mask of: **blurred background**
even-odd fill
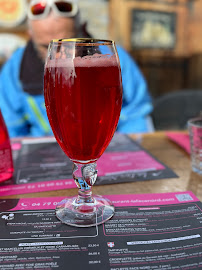
[[[123,46],[135,59],[143,73],[147,81],[151,95],[155,98],[182,89],[193,89],[197,91],[202,89],[202,0],[95,0],[80,0],[79,5],[82,11],[82,21],[88,20],[87,29],[96,38],[113,39],[119,44]],[[27,0],[0,0],[0,67],[5,62],[16,48],[25,44],[28,38],[26,17],[27,5]]]

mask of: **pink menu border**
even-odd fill
[[[115,206],[117,207],[136,206],[143,207],[143,208],[147,206],[148,210],[154,209],[158,205],[166,205],[186,203],[200,201],[191,191],[185,191],[183,192],[162,193],[142,194],[132,194],[110,195],[106,195],[103,197],[110,199]],[[38,210],[55,209],[56,204],[67,197],[40,197],[38,198],[23,198],[19,200],[18,205],[11,211],[18,210]],[[189,199],[181,201],[178,199],[176,195],[185,195]]]
[[[27,184],[22,184],[16,185],[18,184],[12,185],[7,185],[0,187],[0,195],[3,196],[13,195],[24,194],[34,193],[41,192],[58,190],[63,189],[67,189],[76,188],[76,185],[73,179],[63,179],[59,180],[45,181]]]

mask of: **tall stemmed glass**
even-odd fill
[[[73,162],[73,177],[79,189],[77,197],[65,199],[58,204],[56,208],[56,216],[64,223],[75,226],[84,227],[93,226],[104,222],[113,216],[114,212],[114,207],[110,201],[100,196],[92,196],[91,186],[95,183],[97,175],[96,162],[103,153],[110,142],[116,129],[122,105],[122,89],[120,65],[114,41],[107,40],[87,39],[61,39],[51,41],[45,66],[44,87],[45,104],[49,121],[56,139],[58,143],[65,153]]]

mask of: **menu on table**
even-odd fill
[[[0,269],[58,269],[62,270],[71,269],[84,270],[82,269],[111,270],[174,269],[198,269],[202,267],[202,204],[192,193],[188,192],[153,194],[108,195],[106,197],[112,200],[115,206],[115,216],[104,224],[95,227],[79,228],[63,224],[56,218],[54,209],[57,202],[61,201],[61,197],[42,198],[10,199],[0,200]]]
[[[0,195],[7,195],[37,192],[60,189],[76,188],[76,185],[72,178],[72,163],[58,145],[54,138],[45,138],[41,139],[26,139],[20,144],[14,144],[13,146],[15,157],[15,174],[12,180],[10,180],[0,185]],[[116,133],[105,152],[97,162],[98,174],[98,178],[95,185],[100,185],[127,182],[141,181],[148,180],[178,177],[172,170],[155,158],[137,143],[132,140],[127,136],[122,134]]]

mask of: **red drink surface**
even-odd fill
[[[68,157],[74,161],[79,161],[92,162],[100,157],[110,142],[117,126],[122,104],[122,89],[120,68],[115,61],[110,60],[100,61],[98,58],[94,63],[90,62],[81,61],[77,57],[71,65],[61,60],[51,62],[46,66],[44,79],[45,101],[48,118],[55,136],[59,144]]]

